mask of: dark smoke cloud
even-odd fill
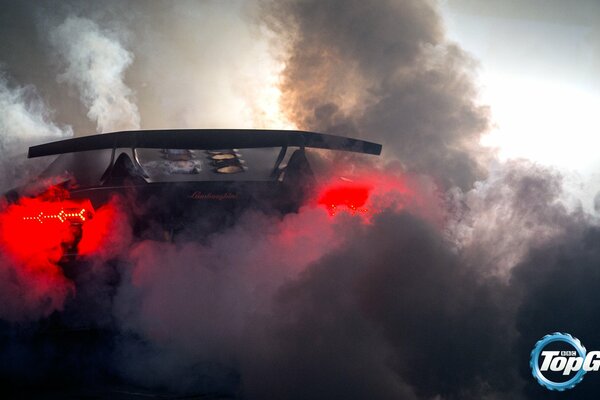
[[[514,288],[523,295],[514,321],[520,335],[514,346],[514,352],[520,356],[521,375],[528,378],[527,364],[528,360],[527,351],[531,349],[533,343],[548,333],[555,331],[570,333],[580,339],[589,352],[600,348],[599,332],[600,324],[598,303],[600,299],[598,294],[600,258],[598,243],[600,236],[597,224],[573,224],[566,229],[565,233],[531,252],[530,256],[513,271]],[[527,379],[524,391],[528,398],[564,398],[591,399],[596,398],[600,385],[597,373],[587,373],[583,382],[574,388],[572,392],[562,396],[556,395],[551,396],[534,381]]]
[[[135,245],[127,257],[130,261],[117,266],[122,279],[115,295],[98,289],[106,288],[111,269],[89,270],[87,283],[79,281],[77,286],[88,291],[88,306],[82,306],[85,296],[72,303],[83,312],[98,311],[90,305],[109,301],[104,311],[115,316],[121,333],[107,365],[130,381],[149,388],[168,388],[172,393],[239,392],[246,398],[327,398],[343,396],[350,398],[464,399],[539,398],[540,392],[530,382],[525,360],[532,344],[554,324],[579,333],[583,322],[564,324],[571,319],[568,306],[548,320],[546,307],[562,300],[562,294],[552,294],[557,274],[569,274],[566,268],[585,260],[588,267],[576,269],[582,294],[574,298],[578,304],[593,296],[594,280],[587,281],[586,273],[594,264],[594,228],[585,228],[579,213],[570,213],[558,206],[560,180],[554,173],[526,164],[498,177],[496,186],[524,189],[499,195],[492,204],[502,209],[519,204],[521,216],[531,214],[531,220],[543,220],[549,209],[561,217],[545,223],[559,232],[538,246],[536,236],[521,236],[534,250],[523,255],[520,248],[502,247],[495,255],[484,250],[493,246],[483,241],[464,242],[458,249],[434,218],[428,222],[418,204],[427,204],[434,215],[435,193],[422,193],[411,186],[408,194],[434,197],[417,201],[395,195],[405,207],[385,209],[366,223],[359,217],[341,214],[332,220],[323,209],[307,208],[282,220],[257,213],[246,214],[235,227],[215,235],[205,244],[186,242],[164,243],[144,241]],[[483,270],[493,262],[485,257],[519,260],[502,275]],[[562,260],[582,248],[590,250],[567,265]],[[472,221],[481,210],[473,208],[462,212],[465,221]],[[487,199],[489,190],[473,191],[468,196]],[[86,319],[80,315],[72,323],[76,325]],[[78,315],[67,307],[66,317]],[[588,244],[576,245],[586,235]],[[528,206],[531,195],[538,200]],[[387,203],[375,198],[374,204]]]
[[[444,40],[442,21],[431,2],[415,1],[381,1],[373,4],[358,1],[304,1],[264,2],[262,19],[282,37],[288,48],[282,79],[284,112],[301,128],[350,135],[357,135],[383,141],[386,155],[399,158],[407,170],[431,174],[445,185],[468,188],[485,174],[480,162],[485,152],[479,145],[480,136],[488,127],[487,110],[476,103],[476,89],[472,81],[474,62],[457,46]]]
[[[467,194],[467,204],[480,206],[462,210],[462,229],[472,229],[473,237],[458,247],[440,229],[407,212],[387,212],[377,217],[372,224],[355,231],[342,247],[328,254],[312,265],[294,282],[280,288],[271,311],[255,328],[259,342],[246,360],[244,373],[250,398],[329,398],[341,396],[347,398],[490,399],[547,398],[548,392],[532,380],[527,360],[533,344],[546,334],[555,331],[577,332],[593,345],[597,342],[596,301],[598,254],[595,244],[599,235],[592,219],[578,210],[568,211],[561,204],[560,177],[554,172],[526,163],[515,163],[496,176],[492,185],[475,189]],[[592,398],[599,382],[591,376],[589,386],[575,389],[576,398]],[[487,234],[471,224],[473,220],[488,218],[497,212],[496,220],[490,218]]]
[[[386,209],[366,224],[355,219],[342,219],[332,225],[320,211],[307,209],[280,222],[258,214],[247,215],[236,227],[216,236],[206,245],[142,242],[133,249],[127,284],[122,285],[116,302],[122,327],[143,337],[142,341],[124,342],[120,350],[122,373],[143,385],[168,385],[174,390],[223,387],[239,387],[244,398],[326,398],[493,399],[538,398],[546,393],[531,380],[526,360],[533,344],[546,333],[562,329],[579,334],[593,344],[594,326],[571,316],[574,308],[594,319],[595,282],[593,269],[597,262],[593,221],[579,210],[570,211],[561,205],[561,179],[555,172],[524,162],[512,164],[494,175],[493,182],[452,198],[462,202],[459,221],[450,220],[441,230],[435,218],[428,221],[417,207]],[[435,214],[435,201],[403,199],[402,204],[428,203],[429,212]],[[474,236],[457,243],[456,224]],[[518,243],[492,244],[491,237],[502,239],[513,234]],[[576,281],[555,293],[572,272]],[[482,231],[477,218],[489,218],[488,231]],[[578,389],[582,397],[596,386],[592,377],[588,388]],[[206,376],[213,386],[202,386],[197,379]],[[559,310],[548,319],[548,306]]]
[[[498,350],[510,344],[510,335],[499,338],[492,333],[510,331],[507,307],[496,295],[503,290],[498,281],[479,281],[478,271],[469,269],[451,249],[437,230],[407,213],[393,214],[387,213],[378,217],[372,226],[358,231],[343,249],[327,256],[311,267],[302,278],[279,293],[274,310],[265,323],[264,353],[254,354],[248,361],[249,391],[253,398],[395,398],[432,398],[436,396],[462,398],[482,398],[486,384],[497,390],[510,390],[507,384],[510,372],[511,355]],[[492,382],[489,377],[492,373],[501,375]]]

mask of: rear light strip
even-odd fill
[[[53,220],[57,220],[62,223],[67,221],[74,222],[85,222],[88,214],[87,210],[83,207],[80,211],[76,211],[76,209],[61,209],[58,213],[52,214],[45,214],[43,211],[38,214],[34,216],[29,216],[23,217],[23,220],[36,221],[40,223],[44,223],[44,221]]]

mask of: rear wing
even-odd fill
[[[303,131],[287,130],[203,129],[178,129],[174,130],[155,130],[125,131],[93,135],[68,139],[29,147],[28,158],[94,150],[124,148],[197,149],[214,150],[236,148],[293,147],[327,149],[355,152],[376,155],[380,155],[382,146],[376,143],[333,135]]]

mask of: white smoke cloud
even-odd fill
[[[11,86],[6,76],[0,72],[0,168],[2,172],[0,176],[0,193],[24,182],[34,173],[40,171],[43,165],[38,162],[34,163],[26,159],[27,147],[43,141],[68,137],[72,135],[72,130],[70,126],[59,127],[52,120],[52,112],[42,100],[33,86]]]
[[[140,129],[140,118],[133,91],[124,82],[124,74],[126,70],[133,62],[133,54],[124,48],[115,34],[101,29],[96,23],[88,19],[70,16],[51,33],[51,41],[66,65],[65,70],[58,78],[76,87],[84,104],[89,110],[87,115],[89,119],[96,122],[98,132],[104,132],[133,129]]]
[[[464,257],[472,264],[477,266],[483,275],[495,275],[508,278],[512,268],[522,261],[529,251],[564,233],[576,221],[583,223],[586,217],[581,209],[570,210],[565,204],[564,192],[562,176],[556,171],[525,160],[516,160],[498,164],[492,171],[487,180],[476,182],[473,189],[464,193],[456,188],[449,192],[453,211],[449,222],[448,231]]]

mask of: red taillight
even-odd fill
[[[90,201],[86,199],[81,200],[71,199],[50,199],[42,197],[36,198],[22,198],[19,203],[11,205],[0,213],[0,239],[1,243],[15,258],[23,260],[40,257],[55,261],[59,259],[65,254],[74,254],[77,250],[77,246],[80,241],[84,224],[93,218],[94,210]]]
[[[363,212],[367,211],[363,208],[367,202],[372,188],[370,185],[350,182],[340,182],[325,187],[321,192],[318,198],[318,204],[322,205],[328,208],[330,214],[334,215],[341,206],[352,212]]]

